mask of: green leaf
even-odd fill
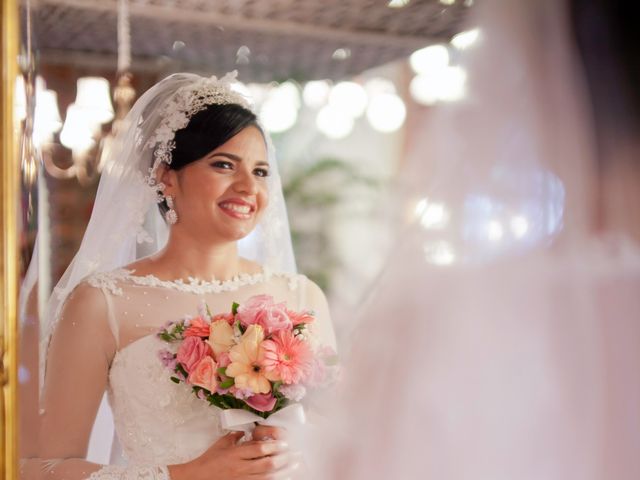
[[[170,377],[170,378],[174,383],[178,384],[180,383],[180,379],[176,377]]]
[[[237,313],[238,309],[240,305],[236,302],[233,302],[232,307],[232,314],[235,316]]]
[[[221,367],[217,369],[217,371],[220,375],[225,376],[226,376],[226,373],[227,367]]]
[[[241,322],[237,321],[236,324],[238,328],[242,335],[243,334],[244,334],[246,330],[240,323]]]
[[[229,388],[235,384],[235,382],[233,378],[230,378],[220,383],[220,388],[225,389]]]
[[[184,375],[186,378],[188,375],[188,373],[182,365],[183,364],[177,363],[176,366],[176,371],[178,371]]]

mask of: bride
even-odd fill
[[[140,98],[126,118],[126,126],[108,155],[92,216],[78,253],[57,286],[49,302],[44,337],[46,364],[42,394],[39,458],[28,461],[26,470],[48,479],[157,479],[188,480],[290,478],[299,466],[298,456],[287,444],[282,428],[256,426],[252,441],[239,442],[242,433],[224,433],[214,408],[195,397],[185,385],[172,383],[157,355],[163,343],[155,333],[165,324],[195,314],[204,300],[212,313],[228,312],[233,302],[241,303],[255,294],[268,294],[293,309],[312,309],[315,313],[314,332],[323,344],[335,345],[325,297],[316,285],[295,270],[283,198],[270,141],[244,97],[230,89],[234,76],[204,78],[191,74],[173,74],[158,83]],[[105,390],[114,416],[115,430],[126,462],[104,466],[84,460],[94,420]]]

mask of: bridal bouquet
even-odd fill
[[[234,303],[230,312],[212,315],[207,306],[203,305],[197,317],[169,323],[158,334],[160,338],[169,343],[177,344],[177,348],[160,350],[160,359],[171,372],[171,381],[188,384],[197,397],[224,410],[235,409],[247,410],[265,419],[294,402],[300,401],[305,395],[308,387],[318,387],[328,382],[335,368],[335,353],[332,349],[316,345],[307,326],[315,320],[312,312],[289,310],[284,303],[275,303],[270,295],[257,295],[242,304]]]

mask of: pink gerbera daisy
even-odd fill
[[[281,381],[285,384],[296,384],[306,380],[310,369],[313,358],[312,352],[308,344],[304,339],[294,336],[291,331],[282,330],[273,335],[272,339],[263,341],[262,347],[264,355],[263,362],[267,378],[272,381]]]

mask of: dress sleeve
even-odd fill
[[[315,317],[313,331],[321,345],[326,345],[337,351],[336,338],[331,319],[327,300],[322,290],[312,281],[304,277],[303,287],[304,305],[313,310]]]
[[[67,298],[49,344],[42,397],[38,451],[38,457],[21,462],[25,478],[35,478],[45,480],[113,480],[146,479],[165,480],[169,478],[165,467],[145,466],[127,467],[105,466],[85,461],[91,432],[98,409],[107,385],[109,369],[117,347],[109,321],[107,294],[100,289],[82,283]]]

